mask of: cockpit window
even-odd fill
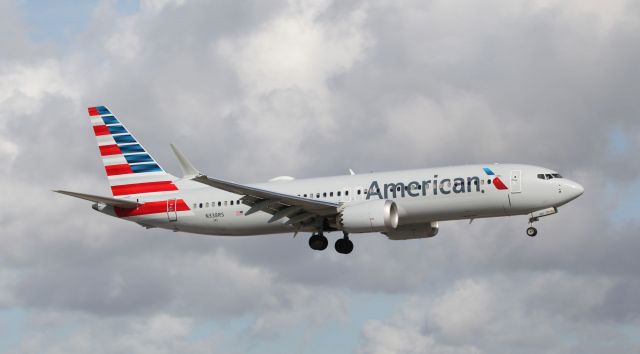
[[[561,174],[555,173],[553,174],[537,174],[537,178],[539,179],[548,180],[555,178],[562,178]]]

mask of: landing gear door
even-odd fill
[[[521,180],[521,170],[512,170],[510,176],[510,190],[512,194],[521,193],[522,189]]]
[[[171,222],[177,221],[176,202],[177,198],[167,199],[167,211],[168,221]]]

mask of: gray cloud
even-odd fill
[[[638,287],[638,218],[614,220],[611,212],[626,199],[640,172],[633,153],[639,149],[637,49],[640,8],[622,0],[604,8],[596,2],[412,2],[400,4],[385,2],[169,2],[161,7],[145,2],[139,15],[122,16],[106,1],[93,12],[88,30],[63,51],[32,42],[14,3],[0,4],[12,20],[0,24],[16,35],[1,39],[0,79],[0,161],[8,172],[0,175],[2,199],[7,208],[0,215],[1,306],[31,310],[38,318],[54,312],[56,321],[29,325],[45,333],[20,344],[23,351],[191,351],[227,351],[229,344],[190,342],[188,334],[203,322],[250,318],[245,333],[252,343],[269,341],[302,324],[323,325],[344,321],[350,314],[348,295],[392,294],[411,297],[395,315],[367,322],[362,330],[361,352],[514,352],[635,351],[624,330],[636,327],[640,311],[634,302]],[[349,167],[362,171],[476,162],[519,161],[553,167],[586,185],[585,195],[540,223],[540,238],[524,237],[525,218],[443,223],[440,236],[427,240],[392,242],[379,235],[355,235],[356,251],[350,257],[308,250],[305,236],[273,236],[237,239],[184,235],[142,228],[100,216],[85,204],[49,193],[54,187],[108,194],[85,113],[86,105],[108,104],[167,168],[178,171],[167,142],[176,142],[206,173],[250,183],[283,174],[302,177],[345,173]],[[60,339],[45,329],[80,321],[88,326]],[[564,332],[582,342],[568,346]],[[624,149],[610,148],[623,138]],[[160,338],[166,327],[168,342]],[[129,332],[125,340],[111,341]]]

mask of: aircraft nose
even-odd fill
[[[570,180],[567,180],[565,184],[565,193],[569,198],[569,200],[572,200],[580,196],[584,193],[584,187],[578,183]]]

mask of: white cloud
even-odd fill
[[[559,8],[563,10],[564,14],[567,18],[580,18],[590,20],[595,26],[601,34],[605,34],[617,25],[638,25],[640,19],[632,13],[628,12],[629,1],[625,0],[617,0],[604,2],[596,0],[573,0],[569,1],[549,0],[537,0],[530,3],[534,8],[541,9]]]
[[[156,315],[141,319],[108,320],[95,322],[93,318],[62,316],[55,314],[45,314],[46,319],[33,318],[39,323],[34,323],[34,330],[15,351],[21,353],[45,352],[50,353],[87,352],[98,353],[123,353],[128,352],[157,354],[182,352],[199,353],[217,353],[220,346],[216,338],[204,338],[200,339],[191,337],[194,326],[193,320],[162,314]],[[93,324],[89,326],[81,326],[71,331],[67,334],[61,334],[58,328],[75,328],[77,322]]]
[[[147,11],[156,12],[161,10],[167,6],[181,6],[185,4],[186,0],[141,0],[141,6],[143,10]]]
[[[636,327],[640,309],[633,300],[638,288],[635,222],[616,227],[609,218],[611,200],[627,197],[626,182],[637,180],[640,170],[631,162],[638,140],[630,138],[629,151],[613,162],[598,142],[608,140],[610,127],[619,125],[629,137],[638,137],[637,31],[629,30],[638,10],[616,1],[612,7],[593,2],[494,1],[490,4],[468,1],[346,3],[337,1],[235,2],[143,1],[140,15],[93,18],[88,32],[69,47],[50,49],[29,42],[12,15],[0,27],[18,30],[12,41],[0,37],[0,42],[0,139],[0,162],[9,167],[0,178],[4,208],[0,216],[2,306],[19,306],[39,318],[27,323],[21,346],[23,352],[220,352],[219,341],[227,322],[241,319],[242,339],[229,339],[254,343],[287,337],[291,330],[355,322],[347,297],[352,292],[375,298],[379,293],[409,295],[412,299],[387,318],[370,318],[363,327],[361,353],[563,352],[635,352],[625,332]],[[210,165],[211,175],[239,177],[247,182],[294,171],[306,176],[345,172],[348,166],[364,171],[493,160],[514,160],[553,165],[586,184],[587,194],[540,224],[541,236],[531,240],[522,235],[527,219],[476,220],[473,224],[446,222],[437,238],[393,243],[378,235],[354,236],[356,251],[347,258],[328,251],[312,254],[303,238],[264,237],[239,239],[190,236],[142,228],[95,214],[86,203],[50,194],[49,189],[67,187],[87,192],[108,193],[83,106],[98,100],[126,114],[126,121],[162,161],[172,161],[165,143],[170,138],[199,141],[183,148]],[[218,326],[201,338],[192,338],[205,320]],[[616,185],[598,194],[616,170]],[[576,337],[582,346],[565,341]],[[58,328],[69,328],[62,337]]]
[[[357,8],[338,21],[323,21],[319,18],[331,3],[330,1],[290,1],[289,6],[286,10],[247,36],[236,39],[221,41],[216,48],[217,52],[227,58],[234,67],[248,92],[253,95],[264,95],[276,90],[299,89],[316,91],[315,94],[327,92],[327,81],[331,76],[347,70],[362,56],[370,41],[362,27],[366,14],[365,7]]]
[[[11,62],[0,63],[0,102],[6,103],[13,95],[23,95],[35,99],[40,99],[46,94],[59,95],[67,97],[75,97],[79,96],[80,92],[74,84],[65,78],[65,74],[61,64],[58,59],[42,58],[32,64],[26,64]],[[39,108],[26,105],[20,107],[25,109],[27,113],[32,113]],[[15,113],[3,107],[3,111],[8,112]],[[31,103],[38,103],[38,100]]]
[[[454,285],[454,289],[442,295],[433,302],[430,316],[434,325],[446,336],[453,338],[462,338],[469,337],[476,333],[489,323],[492,318],[492,308],[491,301],[493,296],[487,284],[471,280],[465,280]]]
[[[136,26],[136,18],[127,18],[118,20],[117,26],[115,26],[116,30],[110,35],[105,44],[106,48],[112,57],[116,58],[120,58],[127,61],[133,60],[139,57],[142,46]]]

